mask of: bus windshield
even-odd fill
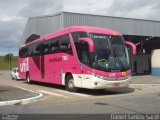
[[[128,57],[128,53],[125,47],[124,41],[122,36],[116,36],[101,34],[89,33],[89,37],[94,41],[95,47],[95,51],[92,56],[92,66],[93,68],[105,71],[113,71],[117,72],[121,71],[125,71],[129,69],[130,69],[130,67]]]

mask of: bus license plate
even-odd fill
[[[120,85],[120,83],[113,83],[114,88],[115,87],[119,87]]]

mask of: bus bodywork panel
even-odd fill
[[[26,79],[26,75],[27,71],[30,75],[31,80],[62,85],[66,85],[65,81],[67,77],[68,76],[65,75],[70,74],[73,76],[75,84],[76,87],[94,89],[102,89],[110,87],[126,87],[131,81],[131,71],[130,69],[126,71],[120,72],[107,72],[94,69],[85,65],[79,61],[71,33],[74,32],[87,32],[103,34],[109,35],[122,36],[119,32],[114,31],[101,28],[89,27],[73,26],[75,27],[70,27],[65,29],[48,35],[29,43],[30,44],[38,42],[44,42],[50,39],[60,36],[68,34],[69,35],[69,39],[71,46],[72,50],[72,54],[60,53],[45,55],[36,56],[24,58],[19,58],[18,61],[18,65],[20,69],[20,76],[22,79]]]

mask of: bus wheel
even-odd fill
[[[75,86],[73,77],[71,75],[67,77],[65,87],[67,91],[72,92],[77,92],[77,88]]]
[[[30,76],[29,73],[27,73],[26,78],[27,83],[31,84]]]

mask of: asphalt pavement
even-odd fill
[[[26,89],[13,86],[1,85],[0,86],[0,106],[8,105],[21,104],[25,104],[37,101],[43,99],[43,95],[44,94],[40,93]],[[160,76],[133,76],[132,79],[132,84],[160,84]]]
[[[48,84],[33,82],[33,84],[29,84],[23,80],[12,80],[10,75],[10,71],[0,71],[0,119],[31,119],[60,119],[60,120],[68,118],[70,120],[74,119],[78,119],[85,120],[82,118],[96,120],[101,120],[111,119],[113,114],[129,114],[134,115],[140,114],[144,115],[153,113],[155,120],[159,120],[160,116],[158,116],[160,109],[159,105],[160,101],[160,76],[153,76],[149,75],[145,76],[132,76],[132,82],[130,88],[118,89],[114,89],[102,91],[97,91],[81,89],[78,93],[72,93],[65,91],[64,87]],[[110,116],[107,119],[107,114]],[[31,102],[33,104],[27,104]],[[145,120],[145,116],[143,116]]]
[[[12,85],[0,84],[0,106],[7,105],[20,104],[24,104],[37,101],[41,99],[43,99],[43,95],[42,92],[37,92],[22,88],[18,87]],[[132,84],[131,82],[132,86],[134,84],[142,84],[140,85],[147,84],[160,84],[160,76],[153,76],[150,75],[146,76],[132,76]],[[5,80],[3,79],[10,79],[10,71],[0,71],[0,76],[3,81]]]
[[[139,76],[132,76],[132,84],[160,84],[160,76],[144,75],[142,76],[143,75]]]

